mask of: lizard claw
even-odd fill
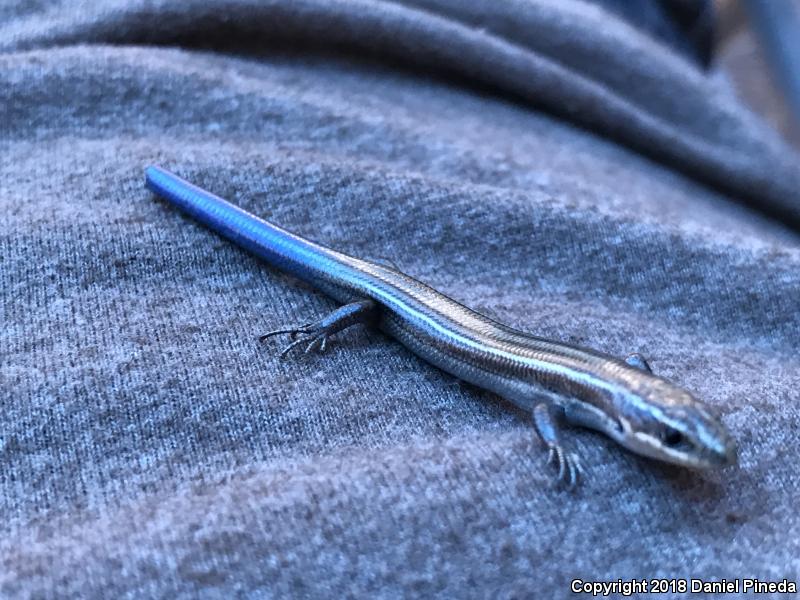
[[[290,351],[301,344],[305,344],[304,354],[314,351],[322,353],[327,349],[329,337],[355,324],[373,322],[376,316],[377,306],[373,301],[365,299],[347,304],[340,307],[321,319],[304,324],[275,330],[260,336],[262,342],[273,336],[282,335],[288,335],[292,341],[280,354],[281,358],[285,357]]]
[[[307,354],[313,350],[320,352],[324,352],[326,347],[328,338],[327,333],[323,332],[317,334],[313,336],[304,351]],[[306,342],[308,338],[302,340]]]
[[[548,452],[546,463],[549,466],[553,461],[557,459],[557,452],[556,447],[552,446],[550,446]]]
[[[568,485],[568,489],[574,489],[581,478],[585,476],[585,471],[579,458],[575,453],[571,453],[568,455],[570,468],[570,477]]]
[[[306,323],[306,324],[289,327],[268,332],[268,333],[259,336],[259,341],[263,342],[270,337],[278,335],[288,334],[291,339],[295,339],[300,333],[307,333],[313,324],[311,323]]]
[[[581,463],[579,457],[574,453],[568,453],[560,445],[551,445],[548,452],[547,465],[552,463],[556,465],[558,470],[554,478],[556,484],[564,484],[569,491],[575,488],[580,478],[586,473]]]
[[[315,327],[313,323],[299,326],[286,328],[269,332],[259,337],[261,343],[270,337],[278,335],[288,335],[293,341],[279,354],[280,358],[284,358],[292,349],[302,344],[307,344],[304,353],[307,354],[313,350],[324,352],[327,347],[328,331],[324,328]]]

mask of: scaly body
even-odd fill
[[[162,169],[150,166],[146,172],[148,187],[213,230],[275,266],[302,279],[345,305],[324,319],[266,334],[263,338],[282,333],[299,337],[288,349],[306,342],[306,350],[324,350],[329,336],[358,322],[375,324],[418,356],[459,378],[496,393],[532,413],[536,428],[559,466],[558,476],[573,486],[581,469],[576,456],[565,451],[559,433],[560,420],[600,430],[636,453],[692,467],[719,466],[735,462],[735,447],[725,429],[686,390],[652,373],[645,360],[633,353],[626,361],[596,351],[538,337],[509,328],[466,307],[395,268],[377,262],[352,257],[287,232]]]

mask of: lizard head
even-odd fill
[[[612,435],[617,442],[638,454],[683,466],[703,469],[720,467],[735,464],[737,460],[737,451],[735,443],[723,424],[708,411],[706,407],[685,390],[660,377],[652,376],[639,380],[639,384],[625,392],[626,398],[619,398],[616,430]]]

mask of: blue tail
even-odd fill
[[[219,197],[188,182],[161,167],[149,166],[145,171],[147,186],[154,192],[212,230],[273,265],[302,278],[313,284],[317,282],[319,275],[341,266],[343,255],[304,239],[267,222]]]

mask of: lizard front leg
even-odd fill
[[[548,448],[548,456],[547,463],[555,462],[558,469],[555,482],[566,484],[568,489],[574,488],[583,470],[577,455],[566,450],[561,440],[559,416],[555,413],[558,409],[553,407],[547,402],[542,402],[533,409],[534,426],[540,438]]]

